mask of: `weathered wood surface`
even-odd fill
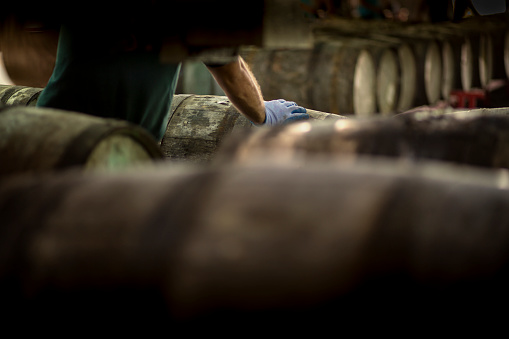
[[[35,106],[38,98],[43,89],[44,88],[22,86],[0,85],[0,104],[8,106],[20,105],[25,106]]]
[[[421,161],[425,158],[476,166],[509,168],[509,117],[503,114],[507,109],[496,114],[483,115],[470,112],[453,113],[440,116],[428,115],[426,113],[402,115],[391,119],[371,119],[367,120],[351,119],[310,124],[301,123],[290,126],[284,126],[269,130],[263,129],[253,131],[247,136],[231,137],[218,152],[216,159],[219,163],[225,162],[246,163],[257,161],[261,158],[286,160],[291,159],[299,159],[306,163],[313,162],[315,158],[339,157],[353,161],[364,155],[377,156],[405,159],[409,161]]]
[[[441,318],[455,330],[468,319],[477,324],[487,316],[491,321],[506,318],[497,305],[508,303],[509,223],[509,181],[506,171],[480,172],[441,165],[399,166],[372,161],[352,166],[264,166],[199,170],[170,168],[105,176],[67,174],[15,177],[0,181],[0,293],[3,308],[10,310],[3,316],[5,326],[24,324],[41,325],[55,321],[87,329],[129,331],[138,326],[144,330],[195,329],[192,325],[208,330],[215,324],[256,325],[254,330],[270,331],[274,325],[290,330],[299,330],[304,326],[336,326],[339,318],[347,327],[360,316],[371,325],[395,321],[443,331]],[[430,308],[436,321],[430,321]]]
[[[28,107],[6,107],[0,113],[0,175],[10,175],[22,172],[47,171],[71,167],[80,167],[84,169],[109,170],[121,169],[163,158],[155,140],[143,129],[127,122],[110,119],[103,119],[83,114],[59,110]]]
[[[165,135],[161,143],[161,150],[166,157],[173,160],[183,160],[194,163],[207,163],[212,160],[225,137],[236,131],[253,129],[255,128],[247,118],[240,114],[226,96],[194,95],[175,95],[170,111],[170,117]],[[310,110],[308,110],[311,120],[335,120],[345,118],[339,115]]]

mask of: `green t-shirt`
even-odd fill
[[[163,64],[159,62],[159,55],[157,47],[142,44],[114,31],[86,30],[62,25],[59,40],[56,63],[52,76],[38,99],[37,106],[54,108],[85,113],[101,117],[123,119],[142,126],[152,134],[156,140],[161,140],[165,133],[171,103],[175,91],[181,64]]]

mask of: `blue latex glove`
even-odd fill
[[[306,113],[306,109],[297,105],[295,102],[288,101],[281,99],[277,99],[279,100],[265,101],[266,118],[263,125],[273,126],[274,125],[286,123],[298,120],[304,120],[309,119],[309,115]]]

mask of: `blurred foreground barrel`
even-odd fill
[[[326,43],[318,44],[311,50],[263,50],[253,51],[246,59],[259,83],[265,99],[283,99],[295,101],[302,106],[322,111],[340,114],[353,114],[361,116],[373,115],[376,111],[376,69],[372,54],[362,47],[344,46]]]
[[[30,107],[4,107],[0,112],[0,175],[34,171],[45,171],[75,166],[87,169],[120,169],[162,157],[157,144],[150,135],[141,128],[123,121],[99,118],[83,114],[59,110]]]
[[[313,123],[299,123],[294,125],[277,127],[273,129],[261,129],[253,131],[247,136],[231,137],[219,151],[216,160],[220,162],[248,163],[262,158],[277,159],[283,161],[294,159],[312,163],[315,157],[327,158],[332,157],[355,159],[363,155],[378,156],[415,160],[431,159],[485,167],[500,167],[509,168],[509,115],[481,115],[465,112],[439,116],[427,115],[403,116],[391,119],[380,119],[358,120],[351,119]]]
[[[507,171],[480,172],[435,164],[416,166],[370,161],[358,165],[286,166],[267,165],[199,170],[186,168],[102,175],[66,174],[16,177],[0,181],[0,295],[4,309],[4,329],[30,323],[31,327],[57,323],[96,331],[106,329],[129,332],[134,329],[173,331],[177,328],[189,331],[217,329],[224,333],[251,326],[263,333],[276,327],[291,331],[329,327],[335,329],[339,318],[343,323],[340,330],[358,325],[358,317],[372,325],[387,325],[395,320],[436,331],[448,326],[455,330],[467,321],[479,324],[486,318],[497,323],[505,318],[498,305],[509,302],[509,196]],[[236,326],[224,326],[225,319]]]
[[[234,132],[241,130],[248,130],[254,127],[246,117],[240,114],[226,96],[196,95],[175,95],[170,111],[170,117],[165,135],[161,143],[161,150],[167,158],[175,160],[183,160],[195,163],[206,163],[212,160],[224,138]],[[321,120],[328,119],[335,120],[345,118],[341,116],[312,110],[307,110],[311,120]]]

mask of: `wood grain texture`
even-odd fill
[[[43,89],[43,88],[20,86],[4,85],[0,85],[0,103],[4,105],[11,106],[17,105],[28,106],[35,106],[38,98]]]
[[[233,133],[242,133],[254,128],[250,121],[236,110],[226,96],[195,95],[176,95],[172,104],[170,116],[165,135],[161,143],[161,149],[167,158],[174,160],[183,160],[194,163],[209,163],[215,155],[217,149],[226,137]],[[338,119],[343,117],[333,114],[310,110],[309,112],[311,120]]]

